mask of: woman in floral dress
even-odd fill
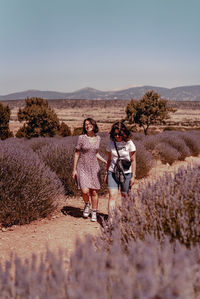
[[[72,174],[74,179],[76,179],[78,184],[78,188],[81,189],[83,199],[85,203],[84,212],[83,210],[83,215],[86,219],[90,214],[90,202],[89,198],[91,195],[92,213],[91,221],[97,221],[98,195],[97,190],[101,189],[100,188],[100,169],[98,159],[106,164],[106,161],[98,152],[100,144],[100,136],[96,135],[98,131],[98,127],[95,120],[91,118],[86,118],[83,123],[83,134],[78,137],[74,159],[73,173]]]

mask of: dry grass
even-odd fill
[[[97,107],[92,108],[90,107],[85,107],[81,108],[77,108],[61,109],[56,108],[54,109],[60,121],[63,121],[73,130],[78,127],[82,127],[83,121],[85,118],[90,117],[94,118],[97,122],[100,129],[100,131],[109,131],[111,127],[111,124],[116,121],[125,117],[125,108],[111,107],[97,109]],[[16,133],[18,129],[22,126],[17,120],[17,113],[18,109],[14,107],[11,111],[11,113],[10,130],[14,132],[14,134]]]
[[[94,118],[98,123],[100,131],[109,131],[111,127],[111,124],[117,120],[125,118],[126,114],[125,111],[128,101],[124,100],[125,101],[95,101],[77,100],[78,105],[75,105],[69,104],[69,100],[63,101],[49,101],[50,104],[55,111],[61,121],[64,121],[70,127],[72,131],[78,127],[82,127],[83,120],[88,117]],[[199,105],[193,107],[193,105],[185,107],[181,107],[181,103],[179,108],[176,107],[177,111],[169,116],[171,116],[169,124],[176,126],[189,127],[187,126],[195,127],[195,125],[199,126],[200,120],[200,109]],[[11,105],[10,104],[11,112],[10,130],[14,132],[14,134],[17,132],[18,128],[22,126],[17,120],[17,114],[19,107],[19,100]]]

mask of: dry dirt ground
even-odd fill
[[[84,119],[88,117],[92,117],[97,121],[99,128],[101,132],[108,132],[115,121],[121,119],[125,118],[126,114],[125,111],[125,107],[110,107],[103,108],[101,107],[100,111],[95,107],[83,107],[85,108],[67,109],[59,109],[55,108],[54,110],[56,113],[60,121],[64,121],[71,129],[73,133],[74,128],[81,127]],[[171,113],[170,116],[171,121],[175,122],[186,121],[191,122],[196,121],[200,121],[200,109],[177,109],[176,113]],[[11,120],[9,124],[10,126],[10,130],[15,134],[20,127],[24,124],[17,121],[17,114],[19,107],[14,107],[16,108],[11,109]]]
[[[65,255],[66,263],[69,262],[70,255],[73,251],[75,247],[76,239],[79,238],[83,240],[88,233],[94,237],[101,233],[101,222],[99,217],[99,222],[95,223],[92,223],[89,218],[87,219],[82,218],[82,212],[83,204],[81,198],[77,197],[78,198],[66,198],[66,202],[64,203],[62,211],[61,210],[49,219],[44,219],[32,222],[31,224],[20,226],[14,226],[8,229],[0,229],[0,262],[4,263],[5,261],[10,259],[11,253],[15,253],[23,259],[26,258],[30,258],[33,253],[39,255],[46,252],[47,247],[55,252],[60,248],[65,249]],[[185,166],[189,163],[196,163],[200,164],[200,157],[189,157],[183,162],[176,162],[173,166],[164,165],[159,162],[157,164],[151,171],[147,180],[151,180],[164,173],[165,171],[172,172],[181,166]],[[104,197],[101,197],[99,201],[99,212],[102,217],[106,217],[108,200],[108,194]],[[138,188],[139,181],[137,181],[134,188]]]

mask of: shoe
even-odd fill
[[[87,218],[89,216],[90,212],[90,203],[86,203],[84,209],[83,213],[83,217]]]
[[[93,222],[97,222],[97,212],[96,211],[92,211],[91,221]]]

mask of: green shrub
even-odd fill
[[[0,104],[0,139],[3,140],[4,140],[10,137],[13,137],[13,133],[10,131],[9,126],[10,115],[11,113],[9,106],[4,106],[1,102]]]
[[[72,136],[71,131],[69,127],[66,123],[62,122],[61,123],[59,131],[59,135],[63,136],[61,137],[71,136],[71,134]]]
[[[74,128],[73,135],[74,136],[81,135],[82,133],[82,127],[76,127],[78,128]]]
[[[18,112],[18,119],[20,122],[25,121],[23,127],[19,129],[16,135],[17,138],[25,137],[29,138],[42,136],[46,136],[53,137],[59,131],[60,127],[59,119],[54,111],[48,104],[48,102],[41,98],[37,98],[32,97],[34,98],[29,98],[25,99],[25,106],[22,110],[21,107]]]

